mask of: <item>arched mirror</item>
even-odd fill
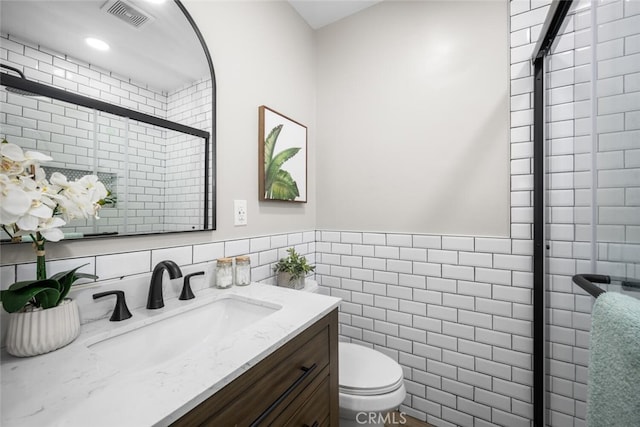
[[[28,150],[37,150],[55,159],[43,165],[48,174],[58,170],[70,179],[86,174],[96,174],[112,193],[111,199],[100,212],[100,220],[75,221],[62,228],[69,238],[130,235],[215,229],[215,80],[210,56],[200,33],[183,5],[177,0],[146,0],[22,1],[0,0],[0,47],[1,51],[0,136]]]

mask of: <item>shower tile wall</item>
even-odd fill
[[[547,164],[547,237],[549,246],[547,267],[547,371],[548,423],[554,426],[584,425],[586,410],[588,348],[590,321],[593,298],[572,285],[571,276],[576,274],[576,260],[587,263],[591,255],[590,209],[591,119],[590,82],[591,78],[590,19],[588,12],[584,11],[584,3],[574,3],[574,7],[552,49],[553,54],[549,56],[547,70],[548,129]],[[591,267],[587,265],[583,272],[591,272]],[[583,11],[575,15],[576,8]]]
[[[596,88],[597,104],[597,228],[598,254],[597,270],[610,275],[640,278],[640,59],[640,2],[617,0],[600,4],[597,11],[598,32],[597,57],[597,84]]]
[[[547,262],[547,352],[549,424],[555,426],[585,426],[590,323],[594,299],[572,283],[571,275],[594,272],[615,276],[640,277],[640,201],[637,197],[640,180],[640,164],[635,160],[640,152],[637,117],[640,109],[640,58],[638,44],[639,37],[640,2],[616,0],[597,3],[596,15],[592,16],[591,2],[576,1],[551,51],[547,68],[547,138],[547,235],[549,247]],[[597,34],[592,33],[593,21],[597,22]],[[595,53],[593,47],[593,38],[597,38]],[[595,246],[591,243],[594,230]],[[593,193],[594,179],[597,187]]]
[[[176,214],[176,208],[187,208],[190,203],[202,206],[202,194],[177,194],[175,187],[185,188],[184,181],[199,182],[199,173],[183,165],[193,163],[193,157],[202,158],[193,153],[193,139],[144,124],[132,121],[128,129],[120,117],[97,112],[99,149],[104,153],[98,165],[101,172],[116,172],[123,169],[125,133],[129,148],[128,161],[131,172],[127,182],[129,188],[126,208],[131,212],[125,228],[119,208],[106,208],[101,211],[101,221],[75,226],[74,231],[87,233],[160,231],[164,229],[184,228],[185,214]],[[28,79],[77,92],[81,94],[170,120],[181,120],[188,125],[211,131],[211,94],[202,90],[211,87],[211,80],[202,80],[168,94],[94,66],[30,43],[2,34],[0,38],[0,61],[23,71]],[[57,101],[26,97],[0,91],[3,102],[0,132],[2,136],[26,149],[33,149],[51,152],[55,158],[55,166],[73,169],[84,169],[87,173],[93,169],[93,110]],[[118,179],[115,192],[122,206],[125,201],[124,180]],[[164,152],[166,138],[176,150],[170,153]],[[176,170],[171,177],[165,178],[166,170]],[[175,189],[165,188],[165,182],[171,182]],[[145,189],[155,182],[153,190]]]
[[[188,223],[198,229],[202,219],[203,193],[197,189],[202,187],[204,176],[201,170],[193,168],[192,164],[200,164],[204,155],[204,146],[201,139],[175,132],[167,132],[166,179],[166,185],[165,192],[167,200],[163,217],[165,221],[164,230],[183,230]],[[167,119],[189,126],[207,131],[213,134],[211,127],[212,121],[212,82],[209,77],[178,89],[167,96]],[[211,187],[213,173],[210,165],[209,174],[209,184]],[[185,182],[189,181],[190,185],[184,186]],[[197,187],[191,183],[198,183]]]

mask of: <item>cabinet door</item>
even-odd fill
[[[328,331],[326,327],[279,363],[275,363],[243,393],[215,416],[217,426],[240,425],[266,425],[289,405],[313,380],[329,363]]]
[[[289,410],[283,412],[279,418],[271,425],[274,427],[286,426],[284,427],[320,426],[327,422],[329,418],[330,397],[329,376],[323,376],[318,378],[319,385],[315,384],[311,384],[300,396],[299,400],[306,399],[293,415],[289,417]]]

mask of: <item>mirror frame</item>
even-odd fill
[[[216,83],[214,69],[210,53],[201,32],[193,19],[180,0],[173,0],[192,27],[200,43],[208,63],[212,82],[212,114],[211,133],[206,131],[156,117],[148,114],[95,99],[37,82],[5,73],[0,73],[0,84],[58,100],[128,118],[149,124],[203,138],[205,143],[204,180],[204,225],[202,230],[194,230],[172,231],[128,234],[84,237],[83,239],[115,237],[128,237],[190,232],[211,231],[216,229],[216,114]],[[211,188],[209,191],[209,171],[211,167]],[[208,216],[211,207],[211,217]]]
[[[212,88],[212,103],[211,107],[212,115],[211,131],[209,139],[211,163],[208,156],[205,161],[205,170],[207,174],[210,166],[211,168],[211,194],[205,193],[205,205],[208,210],[209,205],[206,201],[209,196],[211,196],[210,202],[212,210],[211,215],[211,219],[212,223],[210,228],[205,227],[205,229],[199,231],[216,230],[217,224],[217,194],[216,190],[217,174],[217,155],[216,122],[216,99],[217,89],[215,73],[213,63],[209,49],[203,36],[191,15],[180,0],[174,0],[175,3],[182,12],[192,27],[200,43],[208,63],[211,76]]]

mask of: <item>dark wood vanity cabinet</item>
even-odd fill
[[[337,309],[334,310],[305,330],[253,367],[175,422],[172,426],[190,426],[241,427],[245,426],[308,427],[338,426],[338,320]]]

